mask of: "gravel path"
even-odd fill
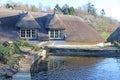
[[[32,62],[34,59],[34,57],[35,53],[31,53],[30,55],[27,55],[25,59],[22,59],[24,60],[20,62],[20,71],[16,74],[13,76],[13,80],[31,80],[30,69]]]

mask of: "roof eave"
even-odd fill
[[[65,28],[52,28],[48,27],[50,28],[46,28],[50,30],[55,29],[65,30]]]
[[[19,26],[15,26],[18,28],[28,28],[32,29],[30,28],[35,29],[40,29],[40,27],[31,27]]]

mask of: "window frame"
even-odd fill
[[[37,39],[37,37],[38,35],[37,36],[38,33],[37,29],[33,29],[25,28],[26,29],[22,28],[21,28],[19,32],[19,35],[21,39]],[[22,36],[23,34],[22,30],[23,32],[24,30],[24,36]]]
[[[65,30],[63,29],[50,29],[49,32],[49,39],[65,39]],[[52,37],[51,35],[52,33]],[[51,31],[52,31],[52,32],[51,33]]]

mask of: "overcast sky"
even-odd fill
[[[0,3],[5,3],[9,1],[17,2],[25,4],[32,4],[38,6],[40,2],[41,3],[42,3],[43,6],[50,6],[52,9],[56,4],[60,4],[58,5],[62,6],[66,3],[70,6],[72,6],[76,8],[85,4],[89,2],[89,1],[93,4],[94,4],[97,9],[97,10],[99,13],[101,9],[104,9],[106,13],[106,16],[116,19],[120,21],[120,0],[0,0]]]

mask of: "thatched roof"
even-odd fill
[[[55,17],[53,14],[52,20],[51,20],[48,28],[51,29],[64,29],[65,27],[65,26],[62,20],[60,20],[59,16],[55,15]]]
[[[0,9],[0,25],[3,26],[9,26],[5,29],[10,29],[14,27],[16,23],[19,18],[19,13],[18,12],[14,12],[6,9]],[[4,28],[6,27],[1,27]]]
[[[48,30],[47,32],[46,26],[47,26],[49,21],[51,17],[50,14],[51,16],[51,14],[39,12],[35,12],[33,13],[32,11],[32,14],[33,16],[40,26],[40,31],[38,35],[38,40],[41,41],[48,41],[49,39]]]
[[[2,9],[4,10],[0,10],[0,36],[1,40],[0,41],[15,40],[19,40],[19,35],[18,28],[16,28],[16,26],[20,28],[41,28],[39,29],[38,40],[49,40],[48,31],[46,30],[51,29],[65,29],[66,39],[65,39],[66,41],[79,42],[103,42],[104,40],[97,32],[94,28],[89,25],[83,20],[79,17],[73,16],[57,15],[53,16],[52,14],[42,13],[43,12],[37,13],[31,13],[19,15],[19,13],[22,11],[6,10]]]
[[[52,19],[55,21],[50,21],[54,23],[50,23],[49,29],[50,28],[62,28],[60,27],[65,28],[66,40],[66,41],[79,42],[93,42],[97,43],[100,42],[104,42],[104,40],[94,28],[86,23],[84,20],[79,17],[75,16],[71,16],[59,15],[54,15],[56,16]]]
[[[15,25],[17,21],[19,18],[19,12],[5,9],[0,9],[0,44],[4,42],[4,41],[15,40],[19,40],[18,30],[17,32]]]
[[[109,42],[113,42],[116,41],[120,42],[120,27],[119,27],[108,37],[107,41]]]
[[[17,27],[24,28],[40,28],[40,26],[31,14],[30,12],[22,14],[21,15],[21,16],[19,20],[16,25]]]

